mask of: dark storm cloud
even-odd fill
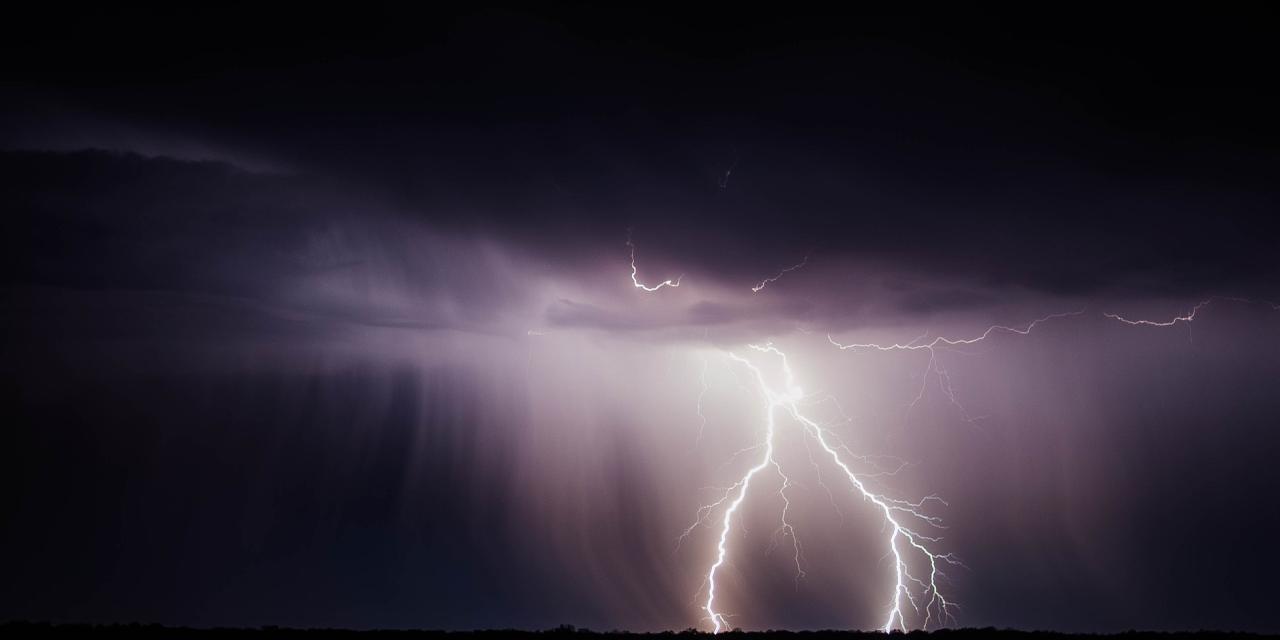
[[[65,298],[71,292],[115,292],[135,300],[148,294],[195,300],[224,300],[227,306],[304,319],[312,326],[360,325],[427,329],[460,328],[484,331],[498,321],[504,309],[521,302],[521,294],[503,281],[503,267],[471,239],[443,237],[394,213],[386,203],[333,190],[316,180],[277,174],[257,174],[221,162],[195,162],[127,153],[89,151],[81,152],[0,152],[0,170],[5,177],[4,194],[11,231],[3,241],[3,279],[12,291],[35,300]]]
[[[1214,626],[1274,630],[1274,559],[1230,556],[1275,536],[1276,318],[1274,308],[1221,297],[1194,324],[1146,330],[1103,319],[1098,310],[1167,320],[1209,293],[1280,300],[1280,263],[1275,260],[1280,97],[1271,78],[1277,45],[1264,18],[1196,13],[981,15],[966,6],[924,15],[872,12],[838,15],[583,7],[456,9],[414,20],[391,9],[277,14],[183,7],[162,29],[142,26],[161,15],[114,7],[17,18],[0,60],[0,385],[15,463],[0,467],[0,487],[14,517],[1,529],[0,617],[222,624],[472,627],[583,625],[660,629],[693,625],[705,540],[671,551],[700,494],[760,423],[749,380],[718,351],[773,339],[786,346],[806,387],[846,401],[849,445],[913,460],[900,488],[954,497],[948,533],[975,569],[955,579],[976,624],[1083,629]],[[815,563],[813,583],[750,579],[770,558],[739,557],[738,593],[748,626],[876,625],[882,600],[848,602],[848,580],[871,580],[884,566],[843,527],[805,529],[806,543],[849,562]],[[1087,306],[1088,312],[938,356],[952,391],[990,420],[964,424],[930,375],[928,355],[834,350],[824,332],[904,343],[921,334],[965,336]],[[629,280],[628,228],[643,283],[683,276],[680,287],[644,294]],[[757,293],[750,287],[810,257]],[[834,520],[823,495],[810,512]]]
[[[955,289],[935,289],[922,291],[913,291],[905,294],[898,304],[901,311],[909,314],[930,313],[942,311],[971,309],[994,305],[998,302],[998,298],[990,293]]]
[[[685,233],[709,237],[705,250],[685,260],[668,250],[682,241],[649,232],[635,234],[642,273],[676,273],[676,267],[693,268],[683,288],[663,292],[678,297],[665,305],[640,309],[630,305],[624,234],[538,240],[456,227],[440,233],[417,211],[403,212],[366,190],[342,190],[306,174],[260,174],[221,162],[200,162],[105,151],[61,152],[12,151],[0,154],[0,169],[6,177],[5,195],[15,232],[6,236],[4,276],[16,299],[46,320],[21,324],[34,331],[54,314],[73,308],[67,301],[74,291],[103,292],[85,304],[102,305],[114,291],[126,303],[101,306],[91,317],[123,327],[143,317],[159,332],[189,332],[202,325],[223,336],[222,326],[238,317],[246,336],[257,327],[266,332],[279,318],[291,318],[298,335],[360,326],[428,330],[450,329],[520,334],[539,324],[630,332],[734,325],[769,334],[798,322],[840,328],[896,313],[941,313],[994,303],[994,294],[971,289],[946,289],[916,280],[849,282],[841,273],[866,270],[890,273],[905,266],[890,260],[846,265],[821,257],[752,295],[753,275],[721,261],[743,243],[740,237],[687,226]],[[588,288],[541,304],[535,287],[541,277],[579,280]],[[183,299],[195,306],[179,321],[163,322],[147,310],[175,307]],[[92,332],[87,316],[71,312],[57,322]],[[216,300],[232,314],[198,311]],[[933,276],[927,267],[910,265],[916,279]],[[154,305],[141,303],[148,294],[156,298]]]
[[[1275,201],[1275,88],[1255,81],[1268,45],[1247,37],[1226,38],[1209,50],[1182,50],[1179,30],[1211,34],[1251,28],[1229,19],[1171,13],[1167,32],[1154,33],[1137,17],[1114,15],[1107,26],[1071,19],[1055,32],[1010,33],[1016,14],[953,30],[958,16],[915,17],[873,13],[830,22],[818,16],[768,25],[743,15],[689,15],[687,28],[660,29],[638,15],[623,19],[580,8],[565,12],[482,11],[443,15],[411,39],[387,16],[357,18],[370,35],[352,40],[326,39],[327,18],[311,16],[313,35],[296,47],[279,45],[270,16],[248,30],[243,49],[228,53],[197,36],[156,35],[192,73],[176,91],[141,40],[111,47],[100,61],[68,57],[48,42],[47,73],[15,69],[8,119],[23,129],[22,144],[39,148],[41,128],[52,131],[48,148],[65,148],[66,126],[31,127],[48,105],[148,131],[137,150],[178,148],[183,140],[217,140],[224,154],[297,169],[328,185],[372,195],[437,225],[480,231],[562,261],[585,246],[611,247],[630,225],[647,254],[675,271],[702,271],[714,278],[759,280],[810,251],[969,278],[989,287],[1025,287],[1058,294],[1089,295],[1112,291],[1182,296],[1226,288],[1273,292],[1278,285],[1268,232]],[[118,81],[102,87],[99,69],[119,69]],[[1140,23],[1147,42],[1135,44],[1127,29]],[[106,126],[85,118],[83,140]],[[1088,47],[1077,42],[1075,26],[1090,34]],[[66,37],[100,37],[73,29]]]
[[[222,163],[199,163],[105,152],[6,152],[2,156],[7,209],[18,233],[6,236],[8,264],[4,276],[10,283],[88,288],[124,287],[140,289],[193,288],[255,294],[275,280],[300,270],[284,256],[309,224],[317,224],[315,209],[302,202],[298,185],[252,174]]]
[[[727,323],[747,315],[744,309],[714,302],[704,301],[691,306],[688,314],[690,319],[698,324],[714,325]]]

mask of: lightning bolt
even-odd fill
[[[800,263],[782,269],[775,275],[761,281],[756,285],[751,287],[752,293],[757,293],[764,289],[767,285],[777,281],[784,275],[789,272],[802,268],[807,264],[810,256],[806,255]]]
[[[1104,317],[1111,319],[1133,326],[1169,327],[1181,323],[1189,323],[1193,322],[1198,312],[1203,308],[1211,303],[1215,299],[1211,298],[1204,300],[1193,306],[1189,312],[1182,316],[1176,316],[1170,320],[1166,321],[1156,321],[1141,319],[1136,320],[1123,317],[1117,314],[1103,312]]]
[[[842,350],[868,350],[884,352],[901,351],[926,351],[929,355],[921,380],[921,387],[908,406],[908,410],[915,407],[925,396],[931,379],[936,380],[938,389],[957,410],[965,422],[974,422],[982,418],[970,415],[955,393],[949,372],[940,364],[937,351],[978,344],[997,334],[1027,335],[1042,324],[1062,318],[1084,316],[1086,309],[1076,311],[1050,314],[1020,326],[993,325],[973,338],[950,338],[940,336],[926,342],[927,332],[907,343],[882,344],[878,343],[841,343],[828,334],[828,342]],[[1226,296],[1212,296],[1195,304],[1185,313],[1166,320],[1135,319],[1108,312],[1102,312],[1101,317],[1131,326],[1164,328],[1184,324],[1189,327],[1203,310],[1212,303],[1222,301],[1265,306],[1280,312],[1280,304],[1240,297]]]
[[[883,352],[902,351],[924,351],[930,354],[922,377],[921,388],[907,408],[913,408],[924,398],[929,382],[931,373],[937,382],[938,388],[951,404],[956,407],[965,422],[974,422],[979,419],[971,416],[957,397],[952,386],[950,376],[946,369],[942,367],[938,359],[938,351],[956,347],[971,346],[985,341],[993,335],[1000,334],[1028,335],[1038,326],[1056,319],[1084,315],[1085,309],[1075,311],[1051,314],[1036,319],[1022,326],[993,325],[974,338],[951,338],[939,336],[928,342],[921,342],[927,337],[926,333],[907,343],[880,344],[876,343],[840,343],[828,334],[828,341],[841,350],[870,350]]]
[[[634,287],[650,293],[655,292],[664,287],[679,287],[682,279],[683,275],[678,276],[674,281],[667,279],[654,286],[648,286],[638,280],[638,271],[635,259],[635,246],[632,241],[631,230],[628,228],[627,235],[626,245],[629,249],[630,257],[631,277]]]
[[[785,380],[781,388],[771,385],[759,366],[734,352],[727,352],[728,357],[748,370],[765,405],[765,429],[761,456],[718,500],[699,509],[697,519],[685,532],[682,538],[709,518],[710,513],[724,505],[715,554],[704,581],[708,591],[703,607],[717,634],[723,631],[729,621],[717,602],[717,579],[728,558],[728,539],[734,520],[748,496],[754,480],[766,469],[773,468],[783,481],[778,493],[783,498],[782,521],[774,536],[784,535],[792,540],[798,580],[804,577],[802,550],[793,525],[787,520],[790,504],[785,492],[792,484],[775,457],[776,436],[779,416],[788,418],[827,455],[854,491],[880,515],[887,533],[884,543],[888,556],[893,559],[894,585],[882,630],[907,629],[906,609],[910,607],[922,620],[925,628],[934,621],[951,620],[956,604],[948,600],[939,587],[945,566],[962,566],[953,554],[934,551],[931,547],[941,542],[941,537],[920,532],[943,528],[941,520],[924,510],[931,503],[947,504],[940,498],[932,495],[915,502],[891,497],[869,489],[868,476],[854,470],[840,452],[843,447],[833,444],[833,435],[817,421],[804,414],[801,405],[805,397],[796,380],[786,355],[772,344],[747,346],[752,351],[777,357]],[[917,575],[910,570],[912,561],[927,566],[927,573]]]
[[[1193,306],[1186,314],[1163,321],[1158,320],[1136,319],[1127,318],[1118,314],[1104,312],[1102,316],[1132,326],[1169,327],[1182,323],[1191,324],[1201,310],[1215,302],[1224,301],[1234,302],[1247,305],[1258,305],[1270,307],[1274,311],[1280,311],[1280,304],[1269,301],[1230,296],[1212,296],[1201,301]]]
[[[1268,301],[1263,301],[1240,297],[1226,296],[1214,296],[1205,299],[1191,307],[1189,311],[1183,315],[1175,316],[1168,320],[1153,320],[1128,318],[1117,314],[1104,312],[1102,316],[1132,326],[1161,328],[1174,326],[1180,324],[1186,324],[1188,328],[1188,337],[1191,338],[1191,327],[1199,312],[1211,304],[1218,301],[1226,301],[1249,305],[1260,305],[1269,307],[1274,311],[1280,311],[1280,304]]]
[[[729,462],[755,452],[754,463],[713,501],[698,508],[694,522],[680,534],[680,544],[698,527],[718,522],[713,559],[703,579],[705,597],[700,606],[717,634],[730,625],[719,583],[730,556],[730,535],[736,521],[741,527],[743,507],[763,475],[772,472],[781,481],[776,493],[781,502],[780,523],[773,533],[768,552],[778,547],[785,540],[790,542],[797,584],[806,576],[803,547],[790,516],[791,502],[787,491],[796,486],[776,456],[778,431],[788,425],[800,429],[808,460],[835,509],[840,513],[829,485],[825,483],[816,453],[827,458],[855,494],[876,513],[883,525],[883,547],[893,566],[893,582],[880,631],[908,630],[908,616],[922,628],[954,621],[958,605],[947,597],[942,588],[947,568],[964,566],[954,554],[937,550],[943,540],[938,531],[945,528],[941,519],[930,512],[931,505],[949,506],[935,494],[913,501],[892,496],[872,488],[872,481],[897,474],[908,465],[895,459],[896,467],[884,469],[878,460],[888,458],[855,454],[833,431],[805,413],[804,407],[831,400],[847,424],[850,420],[833,396],[807,403],[787,355],[771,343],[745,345],[754,358],[773,357],[782,374],[782,384],[770,383],[760,364],[731,350],[723,354],[747,372],[764,407],[764,428],[761,440],[734,453]],[[909,406],[915,406],[925,395],[931,380],[966,421],[973,421],[957,397],[948,372],[939,360],[939,352],[977,345],[1001,334],[1026,336],[1048,322],[1085,315],[1086,309],[1045,315],[1022,325],[992,325],[973,337],[959,338],[923,334],[906,343],[841,343],[828,333],[827,341],[839,349],[887,352],[928,352],[920,390]],[[1219,295],[1199,301],[1184,314],[1165,320],[1136,319],[1104,311],[1101,317],[1131,326],[1164,327],[1193,323],[1205,307],[1218,300],[1265,305],[1280,312],[1280,304]],[[647,292],[679,285],[680,278],[650,287],[638,281],[634,247],[628,230],[633,285]],[[698,396],[699,441],[707,423],[703,402],[708,389],[706,377],[708,362],[704,357],[700,377],[702,388]],[[786,268],[750,288],[757,293],[789,272],[805,267],[808,256],[801,262]],[[872,471],[855,470],[855,462]]]
[[[1084,310],[1051,314],[1034,320],[1022,327],[1013,327],[1001,325],[994,325],[988,328],[980,335],[974,338],[956,339],[939,336],[927,343],[919,343],[923,336],[905,344],[898,343],[887,345],[883,345],[872,343],[859,343],[843,344],[835,340],[828,333],[828,341],[842,350],[855,349],[872,349],[882,351],[906,351],[923,350],[932,352],[935,348],[973,345],[982,342],[994,334],[1003,332],[1021,335],[1027,335],[1036,327],[1046,322],[1060,318],[1083,315]]]

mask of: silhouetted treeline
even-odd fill
[[[304,629],[269,626],[254,628],[205,628],[171,627],[155,624],[56,624],[37,622],[14,621],[0,624],[0,637],[13,638],[89,635],[96,637],[196,638],[203,640],[226,638],[304,637],[308,639],[333,637],[369,639],[394,638],[398,640],[578,640],[616,638],[643,640],[712,635],[695,629],[647,633],[638,633],[616,630],[598,631],[565,625],[544,631],[512,630],[445,631],[433,630],[386,630]],[[1256,639],[1276,636],[1239,632],[1206,631],[1164,632],[1131,631],[1113,634],[1074,634],[1038,631],[1034,632],[990,628],[929,631],[895,632],[887,635],[904,640],[1058,640],[1084,639],[1147,640],[1205,640]],[[784,630],[750,631],[733,630],[723,634],[734,640],[883,640],[886,634],[877,632],[828,630],[818,631],[788,631]]]

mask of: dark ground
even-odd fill
[[[501,638],[544,639],[635,638],[708,636],[712,634],[691,629],[679,632],[635,633],[620,631],[596,631],[566,626],[544,631],[502,630],[467,631],[309,629],[284,628],[271,626],[256,628],[213,628],[203,629],[137,624],[121,624],[105,625],[10,622],[0,625],[0,636],[23,637],[37,637],[73,635],[92,635],[98,637],[187,637],[203,639],[229,637],[322,637],[397,638],[467,640],[487,640]],[[1277,637],[1272,635],[1218,631],[1170,632],[1131,631],[1115,634],[1074,634],[1038,631],[1033,632],[990,628],[929,631],[915,631],[905,634],[894,632],[892,636],[915,639],[934,638],[945,640],[995,639],[1008,640],[1062,640],[1078,638],[1114,638],[1118,640],[1191,640]],[[799,640],[854,640],[880,638],[885,635],[877,632],[828,630],[822,631],[770,631],[756,632],[731,631],[726,634],[738,640],[762,640],[774,638],[793,638]]]

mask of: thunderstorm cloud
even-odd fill
[[[709,628],[705,584],[718,533],[716,517],[682,534],[756,460],[766,405],[741,357],[761,366],[767,384],[783,384],[778,361],[748,344],[785,350],[806,411],[867,463],[898,471],[873,486],[903,500],[942,497],[939,548],[963,560],[943,584],[962,625],[1093,630],[1215,628],[1275,631],[1272,541],[1279,534],[1280,264],[1276,259],[1278,99],[1265,79],[1276,47],[1265,30],[1181,14],[1167,31],[1121,15],[1111,27],[1075,18],[1048,35],[965,14],[770,21],[753,15],[617,16],[578,10],[457,10],[420,23],[396,15],[326,16],[288,47],[278,39],[291,20],[202,17],[245,32],[235,48],[176,31],[144,32],[126,17],[72,20],[58,36],[7,43],[0,109],[0,323],[9,461],[0,473],[8,515],[0,533],[0,618],[222,625],[471,628],[578,626],[643,630]],[[781,480],[766,473],[729,534],[733,553],[717,585],[731,625],[746,628],[880,628],[890,601],[883,523],[791,423],[780,426],[778,460],[796,486],[786,491],[805,576],[797,580],[792,543],[778,533]],[[921,345],[1068,312],[1033,328],[933,350],[838,349],[836,344]],[[1223,38],[1213,52],[1180,49],[1188,28]],[[1124,324],[1107,313],[1170,326]],[[1172,321],[1208,299],[1192,321]]]

